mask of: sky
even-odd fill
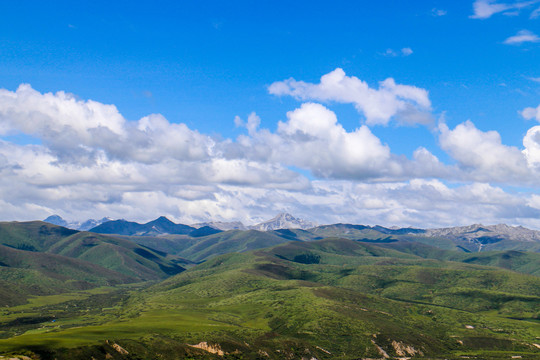
[[[146,222],[163,215],[176,222],[188,224],[206,221],[240,221],[250,225],[284,212],[322,224],[337,222],[389,226],[437,227],[503,223],[540,229],[540,0],[520,1],[477,0],[439,1],[212,1],[118,1],[112,2],[34,1],[0,2],[0,220],[36,220],[55,214],[72,221],[106,217]]]

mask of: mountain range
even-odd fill
[[[58,215],[51,215],[42,221],[61,226],[68,228],[82,231],[86,231],[91,229],[103,223],[114,220],[108,217],[105,217],[99,220],[91,219],[81,222],[71,221],[73,222],[68,222]]]
[[[51,215],[42,221],[77,230],[86,231],[91,231],[101,233],[113,233],[125,235],[146,235],[169,234],[187,234],[196,229],[203,229],[199,233],[209,232],[208,228],[224,231],[231,230],[247,230],[251,229],[264,231],[282,229],[293,228],[308,229],[316,226],[316,223],[295,217],[287,213],[281,213],[271,219],[255,225],[247,226],[238,221],[232,222],[210,222],[198,223],[190,226],[181,224],[176,224],[163,216],[144,224],[128,221],[123,219],[115,220],[105,217],[100,220],[89,219],[83,222],[68,222],[58,215]]]
[[[28,257],[39,254],[47,257],[45,263],[65,266],[65,271],[50,265],[44,272],[37,261],[30,265],[11,260],[12,253],[1,259],[0,273],[24,271],[55,277],[65,274],[49,291],[29,293],[26,303],[16,302],[19,291],[28,291],[30,280],[8,283],[13,276],[2,275],[0,298],[5,304],[0,311],[0,356],[5,354],[12,358],[59,359],[251,359],[393,359],[416,358],[441,359],[533,359],[539,357],[540,254],[513,250],[470,253],[456,246],[448,251],[451,242],[435,241],[432,245],[410,239],[411,234],[397,229],[340,224],[307,230],[296,229],[228,231],[196,238],[185,235],[148,236],[104,235],[72,230],[39,222],[0,224],[0,239]],[[188,257],[203,259],[199,264],[190,264],[187,270],[145,283],[134,284],[107,271],[91,269],[88,263],[78,265],[60,256],[51,256],[51,252],[78,257],[86,253],[72,237],[85,239],[96,247],[102,246],[106,252],[113,252],[112,244],[146,255],[145,259],[170,259],[172,255],[133,243],[131,239],[184,243]],[[97,279],[110,279],[106,287],[58,288],[77,267],[82,271],[71,275],[76,278],[88,271]],[[96,262],[107,253],[99,252],[99,257],[85,257]],[[326,237],[331,232],[344,236]]]
[[[317,234],[331,234],[337,232],[346,237],[359,232],[364,234],[370,230],[391,236],[398,235],[449,239],[473,251],[480,251],[489,244],[491,248],[497,248],[496,244],[501,242],[503,248],[507,246],[506,240],[515,244],[540,242],[540,231],[528,229],[521,226],[511,226],[504,224],[492,225],[472,224],[474,225],[443,228],[422,229],[407,227],[406,228],[344,224],[318,225],[313,222],[299,218],[287,213],[280,213],[276,217],[258,224],[246,226],[241,222],[207,222],[190,225],[177,224],[162,216],[152,221],[142,224],[122,219],[116,220],[105,217],[100,220],[89,219],[83,222],[68,222],[57,215],[49,216],[43,221],[68,228],[83,231],[89,231],[98,233],[137,236],[155,236],[172,234],[198,237],[218,233],[222,231],[237,230],[243,231],[247,230],[270,231],[292,229],[308,230]]]
[[[346,224],[312,226],[283,214],[257,229],[218,230],[209,223],[192,226],[176,224],[164,217],[142,224],[123,220],[107,221],[88,231],[79,231],[39,221],[0,223],[0,356],[16,359],[188,359],[394,359],[415,358],[438,359],[540,359],[540,231],[504,225],[480,225],[435,229],[402,228]]]

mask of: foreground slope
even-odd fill
[[[345,239],[334,238],[307,242],[296,241],[261,250],[218,256],[149,288],[135,293],[116,311],[115,319],[84,327],[75,321],[66,321],[54,326],[43,324],[40,330],[0,341],[0,351],[31,351],[59,359],[92,357],[99,359],[108,357],[149,359],[158,356],[165,359],[188,358],[292,358],[338,359],[423,357],[434,358],[509,358],[516,355],[525,358],[540,358],[540,350],[537,346],[540,335],[540,278],[494,267],[424,258],[415,254]],[[113,350],[112,343],[121,346],[129,355]]]

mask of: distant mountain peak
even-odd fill
[[[224,231],[233,230],[246,230],[248,229],[242,222],[238,221],[227,222],[217,221],[212,221],[208,222],[205,222],[193,224],[192,227],[197,228],[208,227]]]
[[[86,231],[103,223],[111,220],[111,218],[105,217],[100,220],[89,219],[83,222],[73,221],[68,221],[64,220],[61,216],[55,214],[50,216],[43,220],[45,222],[64,227],[68,228],[82,231]]]
[[[491,225],[473,224],[474,225],[432,229],[426,230],[426,235],[436,237],[445,237],[458,242],[465,246],[476,251],[480,251],[488,245],[504,241],[529,242],[540,242],[540,231],[528,229],[521,226],[512,226],[504,224]]]
[[[107,234],[134,235],[150,235],[148,236],[171,234],[188,234],[196,228],[181,224],[176,224],[164,216],[160,216],[159,218],[143,224],[122,219],[121,220],[109,221],[102,224],[89,230],[92,232]]]
[[[149,223],[156,224],[154,223],[163,224],[176,224],[170,220],[165,216],[161,216],[154,220],[149,222]]]
[[[56,214],[53,214],[42,221],[55,225],[67,227],[69,225],[67,221],[65,220],[60,216]]]
[[[316,226],[316,224],[310,221],[294,217],[294,216],[286,212],[282,212],[273,218],[269,220],[256,225],[250,227],[250,229],[260,230],[261,231],[266,231],[282,229],[307,229],[312,228]]]
[[[284,212],[280,213],[273,219],[281,219],[292,220],[296,220],[296,218],[292,215],[288,213]]]
[[[45,219],[44,220],[44,221],[51,220],[60,220],[64,221],[64,219],[60,216],[56,214],[50,216]]]

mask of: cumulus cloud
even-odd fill
[[[504,145],[501,140],[500,134],[495,131],[490,131],[484,132],[480,130],[470,121],[458,125],[452,130],[444,123],[439,125],[440,136],[439,141],[442,149],[448,152],[458,163],[460,167],[474,179],[482,181],[496,181],[500,182],[509,181],[527,181],[530,177],[529,170],[525,159],[522,153],[518,148]]]
[[[402,55],[405,56],[409,56],[413,54],[413,50],[411,48],[407,47],[406,48],[402,48],[401,51]]]
[[[476,0],[473,4],[473,15],[470,16],[470,18],[479,19],[486,19],[498,13],[511,14],[515,12],[539,2],[539,0],[524,1],[520,1],[511,3],[500,3],[494,0]]]
[[[533,168],[538,169],[540,168],[540,126],[535,126],[528,130],[523,140],[524,149],[523,152],[526,158],[528,165]]]
[[[393,117],[405,123],[415,123],[419,121],[423,124],[430,119],[431,104],[427,91],[416,86],[396,84],[395,79],[389,78],[381,82],[378,89],[371,88],[367,83],[354,76],[347,76],[343,70],[339,68],[321,77],[320,84],[307,83],[303,81],[297,81],[293,78],[271,84],[269,88],[270,93],[278,96],[287,95],[303,100],[330,101],[354,104],[357,110],[365,116],[367,125],[381,124],[386,126]]]
[[[188,128],[185,124],[172,124],[159,114],[148,115],[137,122],[129,122],[125,120],[114,105],[108,105],[90,100],[86,101],[79,100],[73,95],[63,92],[41,94],[26,84],[20,86],[16,91],[0,90],[0,129],[3,134],[22,132],[39,138],[62,160],[70,160],[75,163],[85,163],[98,160],[101,151],[109,157],[124,160],[131,160],[148,163],[167,157],[184,160],[202,160],[209,157],[214,143],[211,138]]]
[[[250,135],[256,133],[256,131],[260,124],[261,120],[259,116],[254,112],[252,112],[248,117],[247,122],[245,122],[238,116],[235,117],[234,121],[236,126],[239,127],[245,127]]]
[[[539,106],[535,108],[531,107],[528,107],[522,110],[520,113],[524,118],[528,120],[535,119],[540,122],[540,104]]]
[[[490,183],[518,184],[538,184],[537,168],[540,163],[540,126],[531,128],[523,140],[523,149],[503,145],[499,133],[480,131],[469,121],[451,129],[442,123],[437,134],[442,148],[456,161],[455,165],[444,164],[427,148],[419,146],[410,158],[396,154],[364,124],[349,132],[340,124],[335,113],[324,105],[308,102],[287,113],[287,118],[274,129],[261,128],[261,118],[252,112],[245,121],[238,116],[233,122],[247,130],[236,139],[215,140],[182,124],[173,124],[158,113],[128,122],[114,106],[77,98],[64,92],[41,94],[25,84],[15,91],[0,90],[0,217],[5,220],[38,219],[56,213],[73,220],[107,216],[145,221],[163,214],[178,222],[191,223],[209,220],[239,220],[252,224],[284,210],[322,223],[343,222],[409,226],[437,226],[500,221],[540,227],[538,203],[525,194],[510,194]],[[405,110],[395,103],[402,102],[427,109],[430,105],[426,91],[387,80],[374,90],[357,78],[330,73],[339,79],[323,79],[320,84],[293,84],[280,82],[285,92],[299,91],[299,96],[350,103],[361,109],[384,104],[382,113],[391,119]],[[1,138],[4,134],[22,133],[36,137],[42,143],[22,146]],[[539,109],[529,108],[522,111],[523,116],[535,118]],[[359,98],[365,94],[379,102],[372,106]],[[297,169],[311,171],[311,178],[299,174]],[[460,185],[448,185],[447,181],[460,181]]]
[[[515,35],[508,38],[504,41],[504,44],[513,45],[519,45],[527,42],[531,42],[535,43],[540,41],[540,38],[535,34],[530,31],[526,30],[521,30]]]
[[[382,144],[378,138],[372,134],[367,126],[362,126],[352,132],[347,132],[337,121],[336,114],[319,104],[305,103],[298,109],[287,114],[288,121],[279,123],[277,133],[281,140],[281,148],[278,155],[281,162],[288,162],[296,166],[309,169],[319,177],[331,177],[362,178],[380,174],[386,171],[390,173],[400,171],[399,164],[391,161],[390,147]]]
[[[474,223],[490,224],[495,223],[522,224],[537,227],[539,223],[536,217],[540,216],[540,210],[534,207],[528,195],[507,194],[502,188],[481,182],[475,182],[458,186],[450,186],[438,179],[415,179],[409,181],[394,183],[354,183],[341,181],[327,182],[314,181],[312,192],[299,194],[305,206],[314,206],[317,211],[328,211],[328,222],[347,222],[369,224],[395,224],[399,226],[434,227],[464,225]]]
[[[316,177],[329,179],[374,180],[380,181],[384,180],[395,181],[411,177],[441,176],[449,170],[432,154],[425,148],[416,149],[412,160],[392,154],[389,146],[381,142],[365,124],[352,131],[346,131],[338,121],[336,114],[321,104],[313,103],[304,103],[297,109],[287,113],[287,121],[279,122],[277,130],[273,132],[266,129],[250,132],[250,136],[240,136],[236,142],[223,144],[222,152],[225,156],[245,158],[254,161],[267,161],[308,170]]]

